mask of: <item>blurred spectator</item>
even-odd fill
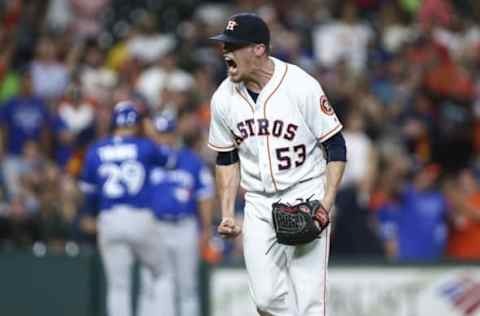
[[[18,186],[18,194],[21,195],[26,207],[31,214],[37,213],[39,209],[40,199],[39,194],[46,184],[45,182],[46,178],[45,174],[47,165],[47,160],[42,154],[40,150],[39,144],[33,141],[28,141],[24,146],[23,154],[20,158],[18,165],[18,169],[16,171],[19,179]]]
[[[18,11],[19,15],[18,18],[13,25],[13,29],[8,30],[13,33],[12,40],[15,46],[15,54],[13,63],[15,67],[23,67],[30,62],[34,56],[36,48],[35,47],[38,39],[43,29],[43,24],[47,2],[48,1],[33,1],[9,0],[6,2],[15,2],[19,3]]]
[[[438,43],[447,48],[451,57],[456,61],[463,63],[474,57],[475,55],[474,50],[478,47],[480,40],[480,32],[479,27],[471,22],[469,18],[465,19],[455,15],[453,15],[452,21],[447,25],[443,27],[441,26],[435,28],[433,32],[433,37]]]
[[[447,207],[445,197],[436,185],[440,171],[438,164],[418,165],[411,182],[403,182],[393,200],[389,202],[378,210],[378,216],[387,255],[401,261],[413,261],[417,260],[432,261],[442,258],[446,249],[447,235],[447,227],[446,223]],[[394,180],[402,183],[402,178],[398,178]]]
[[[358,255],[375,255],[379,256],[383,254],[383,250],[382,245],[376,233],[372,216],[368,208],[368,202],[369,202],[377,172],[377,154],[369,138],[364,131],[364,119],[360,111],[352,109],[345,121],[345,129],[343,133],[348,150],[347,153],[347,164],[341,186],[341,188],[337,194],[333,235],[332,242],[332,254],[346,256],[355,254]]]
[[[304,44],[304,39],[301,32],[304,31],[305,26],[299,27],[296,29],[291,27],[290,23],[302,23],[298,21],[286,21],[284,20],[286,12],[284,11],[294,10],[295,6],[292,3],[284,1],[277,1],[270,4],[265,4],[258,9],[258,13],[267,23],[273,35],[271,38],[271,46],[274,47],[274,56],[290,63],[298,64],[305,67],[305,69],[311,73],[314,72],[315,63],[311,55],[311,53]]]
[[[13,31],[20,20],[22,12],[22,0],[6,0],[1,3],[1,8],[3,12],[2,17],[2,21],[1,21],[3,25],[7,31]]]
[[[71,160],[77,158],[77,156],[82,154],[86,146],[94,140],[95,134],[95,109],[82,95],[79,85],[73,84],[68,88],[63,101],[58,106],[53,119],[53,128],[55,147],[55,152],[54,154],[55,160],[61,168],[67,167],[68,162],[75,163]],[[70,167],[76,170],[66,169],[74,174],[78,174],[79,168]]]
[[[345,128],[343,132],[348,150],[347,156],[347,160],[353,163],[347,164],[341,186],[342,187],[354,186],[359,193],[363,200],[362,204],[367,204],[373,189],[374,181],[377,176],[378,160],[376,150],[370,138],[365,132],[365,123],[363,115],[359,110],[352,109],[345,120]]]
[[[332,67],[341,60],[345,60],[348,64],[349,69],[357,73],[363,71],[366,65],[367,57],[367,49],[370,41],[372,40],[373,32],[369,25],[360,21],[358,15],[357,9],[352,1],[348,1],[343,3],[339,20],[334,20],[324,25],[319,25],[315,30],[313,34],[314,46],[315,55],[322,65],[328,67]]]
[[[127,26],[125,30],[118,35],[119,39],[113,45],[108,52],[106,59],[106,67],[111,70],[117,73],[119,72],[125,63],[129,61],[132,57],[129,50],[128,45],[129,41],[135,34],[131,27]]]
[[[15,95],[19,91],[18,77],[15,73],[11,68],[13,57],[15,50],[15,46],[12,37],[11,33],[8,33],[7,29],[0,28],[0,46],[2,49],[0,52],[0,103]]]
[[[103,19],[101,18],[106,9],[109,7],[111,0],[69,0],[71,6],[73,17],[72,26],[73,32],[79,40],[91,37],[98,37],[102,31],[103,25]]]
[[[76,179],[70,175],[62,173],[60,169],[51,169],[55,172],[49,172],[56,176],[56,180],[58,191],[61,194],[58,198],[59,202],[62,207],[60,212],[64,221],[68,222],[71,226],[70,228],[73,230],[76,228],[71,225],[75,225],[79,208],[82,202],[80,193],[77,188]]]
[[[474,151],[473,142],[473,118],[471,104],[469,103],[465,104],[448,101],[445,101],[440,107],[436,124],[436,132],[433,145],[434,154],[433,159],[437,161],[450,171],[457,171],[467,166],[472,160]]]
[[[434,24],[447,25],[451,22],[453,10],[450,0],[422,0],[421,3],[418,14],[418,18],[421,26],[424,29],[428,29]]]
[[[11,170],[16,174],[17,179],[15,195],[12,195],[5,212],[6,218],[6,233],[8,237],[16,246],[23,247],[27,246],[38,238],[38,230],[42,228],[35,223],[35,218],[38,214],[41,203],[40,191],[47,186],[47,179],[44,174],[46,162],[40,151],[38,143],[31,141],[27,141],[24,146],[23,153],[15,166],[17,170]],[[52,194],[57,194],[54,189]]]
[[[411,41],[414,35],[414,28],[413,28],[405,22],[405,14],[402,15],[402,12],[398,6],[398,3],[393,2],[383,4],[380,14],[379,21],[381,26],[380,33],[382,45],[388,53],[397,53],[405,44]]]
[[[61,178],[60,170],[53,164],[46,165],[43,182],[38,194],[39,198],[39,211],[34,218],[35,230],[35,239],[44,242],[51,248],[58,250],[64,249],[65,241],[72,239],[72,225],[73,217],[71,213],[67,212],[68,206],[71,201],[66,200],[64,193],[66,189],[62,188],[62,184],[67,184]]]
[[[49,140],[49,131],[50,117],[47,106],[41,99],[33,95],[32,88],[31,77],[29,71],[24,71],[21,83],[21,91],[20,95],[11,99],[4,104],[0,111],[0,117],[4,158],[2,162],[2,168],[6,186],[9,196],[13,196],[16,192],[18,187],[17,183],[18,175],[15,171],[18,170],[19,159],[25,144],[29,141],[33,141],[41,143],[42,150],[49,152],[50,145]]]
[[[42,98],[48,102],[51,101],[55,102],[58,98],[62,96],[69,82],[69,76],[67,66],[58,60],[57,52],[57,48],[53,38],[46,37],[42,37],[39,41],[37,46],[36,53],[31,65],[31,71],[33,86],[33,91],[35,95]]]
[[[149,65],[161,58],[176,45],[176,41],[173,35],[169,34],[162,34],[157,31],[155,17],[146,12],[138,19],[138,30],[130,39],[127,45],[131,56],[139,60],[144,65]]]
[[[168,110],[176,113],[185,103],[183,96],[191,90],[193,85],[193,79],[191,75],[184,71],[178,68],[176,54],[176,50],[170,50],[163,58],[159,58],[153,66],[146,69],[140,76],[138,80],[137,87],[138,91],[145,96],[149,103],[151,111],[159,111]]]
[[[400,118],[401,122],[401,135],[404,141],[404,143],[410,154],[418,160],[423,161],[428,161],[432,159],[432,152],[431,143],[434,137],[434,129],[435,125],[434,116],[434,109],[431,99],[426,95],[418,92],[415,96],[410,109],[406,109]]]
[[[450,177],[445,186],[446,195],[451,206],[451,228],[449,236],[447,255],[452,259],[471,260],[480,260],[480,187],[477,179],[471,169],[468,168],[463,170],[456,176]]]
[[[12,199],[7,210],[8,221],[6,227],[10,242],[12,242],[14,246],[21,248],[25,248],[31,245],[35,238],[34,236],[35,226],[33,218],[26,208],[22,198],[20,194]]]
[[[98,43],[95,39],[90,39],[85,42],[84,49],[83,62],[78,65],[78,75],[81,85],[82,93],[86,99],[101,106],[105,106],[112,102],[112,91],[116,86],[118,79],[116,73],[105,66],[105,53]]]
[[[72,1],[68,0],[52,0],[48,2],[48,6],[46,18],[46,22],[49,30],[53,30],[57,32],[63,32],[71,25],[73,17],[72,6]]]
[[[437,97],[451,98],[460,102],[470,102],[473,96],[474,89],[471,75],[459,64],[454,63],[447,51],[442,47],[437,50],[435,58],[427,69],[424,79],[424,83],[427,89]]]

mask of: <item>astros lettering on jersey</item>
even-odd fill
[[[325,141],[342,129],[342,125],[330,105],[319,83],[312,77],[296,66],[271,57],[275,66],[274,75],[259,94],[256,104],[252,99],[243,83],[234,83],[227,78],[222,83],[213,96],[211,105],[212,119],[210,124],[209,147],[216,151],[224,152],[238,149],[241,162],[241,186],[248,191],[271,193],[284,190],[303,180],[320,176],[325,172],[326,162],[317,143]]]

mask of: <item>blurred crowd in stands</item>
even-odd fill
[[[61,250],[66,241],[91,244],[93,239],[79,227],[76,215],[82,199],[75,185],[85,149],[91,142],[109,133],[111,105],[122,99],[133,99],[148,113],[170,110],[177,114],[180,140],[197,151],[214,167],[214,153],[206,148],[209,119],[209,101],[214,89],[226,76],[221,51],[205,39],[222,30],[225,19],[233,13],[241,11],[258,12],[268,23],[272,33],[272,55],[302,67],[319,80],[342,122],[348,149],[348,166],[337,201],[331,251],[333,256],[352,258],[372,256],[398,261],[413,260],[480,260],[480,2],[464,0],[275,0],[202,1],[198,0],[133,1],[121,0],[0,0],[0,124],[2,135],[0,150],[0,240],[3,247],[30,247],[33,242],[40,241]],[[225,243],[219,238],[212,242],[223,254],[204,253],[212,261],[239,257],[241,245]],[[237,213],[243,212],[241,194]]]

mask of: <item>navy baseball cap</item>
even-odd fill
[[[161,114],[163,115],[159,115],[154,118],[154,127],[157,132],[162,133],[170,133],[175,132],[177,125],[176,120],[174,116],[169,114]]]
[[[121,101],[115,105],[112,115],[112,123],[114,128],[125,127],[131,127],[139,123],[141,119],[141,116],[136,107],[134,103],[130,101]]]
[[[237,45],[260,44],[264,44],[268,47],[270,44],[270,31],[264,20],[257,15],[252,13],[240,13],[230,17],[223,32],[214,36],[209,38],[209,40]]]

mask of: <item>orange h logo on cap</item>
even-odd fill
[[[233,31],[236,26],[238,26],[238,23],[237,22],[233,20],[229,20],[226,27],[226,30],[231,31]]]

